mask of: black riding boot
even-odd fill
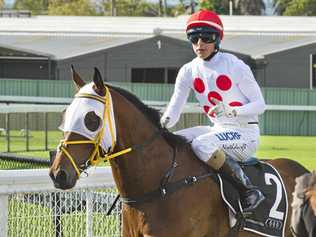
[[[250,180],[243,171],[238,162],[233,159],[226,156],[226,159],[223,165],[219,170],[219,173],[225,177],[234,187],[236,187],[239,193],[244,212],[252,212],[265,198],[261,191],[257,187],[252,184]]]

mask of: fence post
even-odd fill
[[[9,210],[8,203],[9,205],[8,199],[8,195],[6,194],[1,194],[0,197],[0,232],[0,236],[3,237],[7,237],[8,227],[8,208]]]
[[[92,237],[93,235],[93,199],[92,201],[93,196],[91,190],[89,190],[87,191],[86,202],[86,237]]]
[[[6,132],[7,148],[7,152],[10,152],[10,113],[6,113]]]
[[[26,144],[26,151],[27,151],[31,150],[29,148],[29,134],[30,136],[29,131],[29,114],[27,111],[25,115],[26,116],[25,119],[25,128]]]
[[[54,197],[53,200],[53,212],[55,215],[53,217],[53,221],[55,228],[55,237],[62,237],[62,227],[61,218],[62,214],[61,207],[61,200],[60,196],[61,194],[60,192],[56,192]]]
[[[45,125],[44,123],[45,131],[45,149],[47,152],[48,148],[48,113],[46,112],[44,112],[44,121]]]

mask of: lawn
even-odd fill
[[[270,159],[277,158],[289,158],[297,161],[303,165],[310,170],[316,169],[316,136],[305,137],[303,136],[261,136],[261,141],[259,149],[256,156],[260,158]],[[44,149],[45,145],[44,140],[44,133],[40,132],[32,131],[31,136],[29,143],[29,148],[32,150],[39,150]],[[25,137],[21,137],[17,130],[10,133],[16,136],[12,139],[10,148],[12,152],[17,151],[26,150],[26,141]],[[51,150],[55,149],[59,141],[62,137],[61,132],[57,131],[50,131],[48,135],[48,146]],[[38,157],[42,157],[48,159],[49,156],[47,151],[31,151],[29,152],[18,152],[18,154],[31,156]],[[6,151],[6,142],[4,137],[0,137],[0,152]]]
[[[301,136],[262,136],[260,142],[260,146],[256,156],[260,158],[266,158],[270,159],[277,158],[287,158],[292,159],[297,161],[308,169],[311,170],[316,169],[316,137],[314,136],[307,137]]]

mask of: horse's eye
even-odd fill
[[[93,132],[97,130],[99,127],[101,122],[101,118],[97,115],[96,116],[95,112],[91,111],[92,112],[89,112],[85,115],[84,122],[85,125],[89,130]]]

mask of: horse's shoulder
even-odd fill
[[[188,175],[192,176],[193,175],[197,175],[198,173],[205,172],[209,170],[209,168],[204,162],[197,158],[196,154],[194,152],[190,143],[186,143],[177,149],[177,162],[182,165],[188,167],[189,171]],[[192,173],[194,172],[199,172],[197,173]]]

